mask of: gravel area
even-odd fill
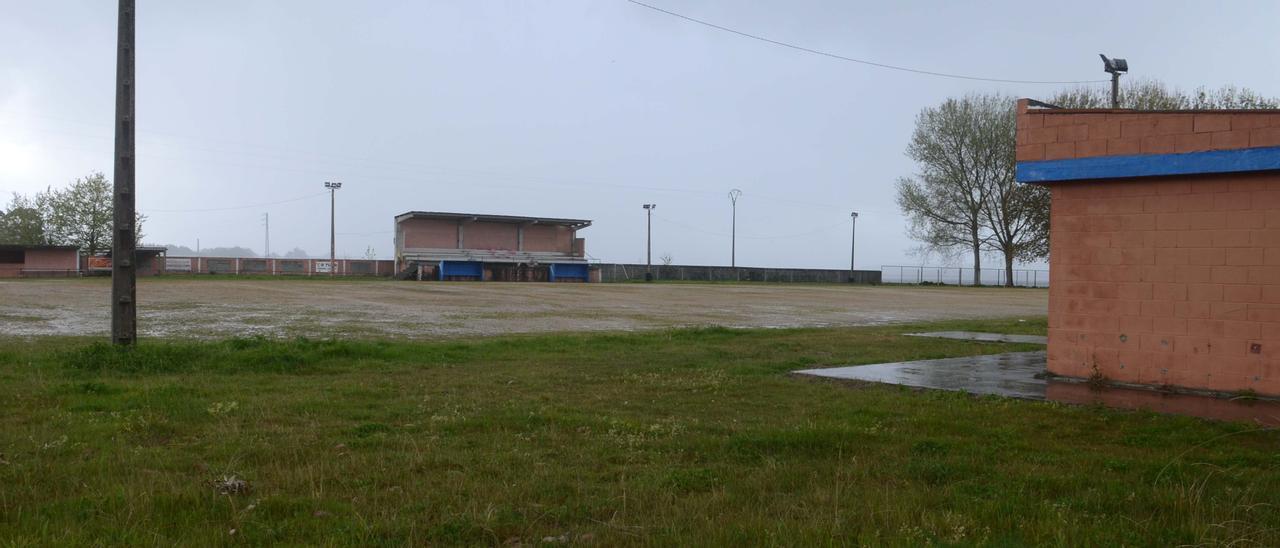
[[[677,326],[782,327],[869,325],[911,321],[1045,315],[1048,291],[1031,289],[761,284],[619,284],[453,283],[370,280],[144,278],[139,284],[140,328],[144,336],[223,337],[236,335],[429,337],[563,331],[635,330]],[[62,335],[106,335],[109,328],[109,279],[0,280],[0,335],[19,336]]]

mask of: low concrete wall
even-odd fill
[[[243,258],[207,257],[180,257],[170,256],[156,258],[155,272],[163,274],[202,274],[215,273],[220,274],[269,275],[329,276],[328,259]],[[337,259],[335,263],[336,267],[334,274],[338,276],[374,276],[389,277],[393,274],[394,260]]]
[[[853,272],[853,280],[850,279],[850,271],[845,269],[809,269],[709,266],[683,265],[654,265],[652,269],[655,280],[680,281],[741,281],[794,283],[845,283],[878,284],[881,280],[881,272],[877,270],[857,270]],[[605,263],[598,265],[602,282],[620,282],[645,280],[646,264]]]

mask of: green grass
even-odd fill
[[[537,543],[548,537],[583,544],[706,545],[781,544],[1097,545],[1280,544],[1280,434],[1243,424],[881,386],[857,386],[788,376],[794,368],[979,354],[1036,348],[900,336],[921,328],[1043,333],[1043,319],[862,328],[774,330],[695,329],[622,334],[543,335],[417,342],[232,340],[219,342],[152,342],[128,352],[84,340],[43,339],[0,342],[0,544],[80,545],[335,544],[383,545]],[[249,483],[245,494],[220,495],[215,482],[233,475]]]

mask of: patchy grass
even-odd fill
[[[622,334],[545,335],[416,342],[240,339],[217,342],[150,342],[126,351],[82,340],[38,339],[0,344],[0,538],[11,544],[360,544],[364,545],[542,543],[679,545],[780,544],[970,544],[1143,545],[1280,543],[1280,434],[1240,424],[880,386],[857,388],[785,375],[796,368],[959,356],[1036,347],[903,337],[909,331],[959,329],[1042,334],[1042,319],[863,328],[771,330],[695,329]]]

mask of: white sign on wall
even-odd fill
[[[191,272],[192,268],[192,259],[188,258],[166,258],[165,263],[165,271],[186,272]]]
[[[315,267],[315,272],[320,273],[327,273],[331,272],[331,263],[328,261],[317,261],[314,263]]]

